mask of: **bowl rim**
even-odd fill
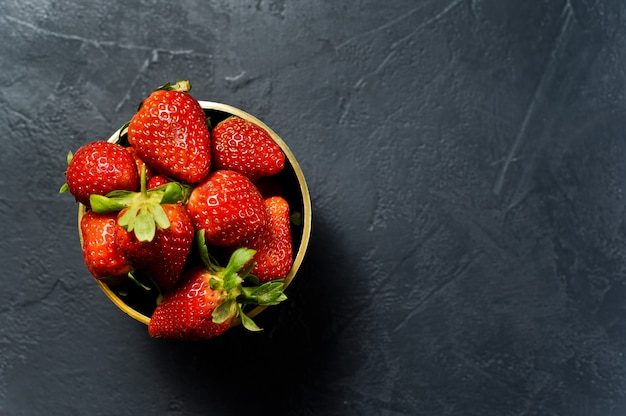
[[[284,281],[283,290],[289,286],[298,272],[304,260],[310,240],[312,222],[311,201],[307,184],[304,175],[300,166],[291,150],[278,134],[263,122],[248,112],[227,104],[217,102],[197,100],[203,110],[219,111],[237,116],[257,124],[268,132],[284,153],[292,167],[297,179],[300,188],[302,200],[302,237],[294,258],[292,266]],[[94,279],[106,296],[120,309],[132,318],[146,325],[150,323],[150,317],[134,309],[128,305],[107,285],[100,280]],[[81,247],[84,243],[80,226],[80,221],[86,210],[85,205],[79,203],[78,214],[78,230]],[[246,314],[251,318],[262,312],[268,306],[257,306]],[[122,126],[109,137],[108,142],[116,142],[124,126]],[[240,324],[236,321],[235,325]]]

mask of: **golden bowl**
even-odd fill
[[[287,145],[275,132],[259,119],[244,111],[226,104],[206,101],[198,101],[213,125],[229,116],[234,115],[255,123],[266,130],[282,150],[286,157],[285,167],[277,176],[285,192],[284,196],[289,203],[292,210],[301,213],[301,225],[292,230],[294,257],[292,267],[285,279],[284,284],[285,289],[289,286],[295,277],[304,259],[309,242],[311,230],[311,201],[307,185],[302,171],[295,157]],[[120,309],[134,319],[147,325],[150,320],[150,312],[143,308],[136,306],[137,299],[132,299],[128,295],[122,296],[112,287],[102,281],[96,280],[97,283],[108,298]],[[86,209],[85,205],[79,204],[78,215],[78,228],[81,247],[83,242],[80,226],[81,219]],[[116,142],[125,135],[120,127],[108,140],[112,142]],[[246,314],[250,317],[254,317],[264,310],[267,306],[257,306]]]

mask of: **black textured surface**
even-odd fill
[[[0,243],[0,415],[236,415],[245,414],[316,415],[620,416],[626,414],[626,231],[624,227],[626,172],[625,114],[626,6],[622,0],[447,0],[330,2],[300,1],[7,0],[0,18],[0,127],[0,216],[2,232]],[[289,289],[290,301],[259,316],[264,333],[248,334],[238,328],[211,342],[187,345],[150,340],[145,327],[122,314],[98,289],[82,263],[76,229],[76,208],[68,196],[56,194],[64,179],[65,154],[90,140],[106,137],[129,118],[139,101],[155,86],[180,78],[190,78],[196,98],[236,105],[265,121],[290,145],[308,179],[314,210],[313,236],[305,267]]]

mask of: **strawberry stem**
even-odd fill
[[[140,192],[144,198],[148,199],[147,190],[147,186],[146,169],[145,164],[141,164],[140,179]]]

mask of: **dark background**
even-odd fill
[[[626,3],[620,0],[483,0],[323,1],[7,0],[0,16],[0,229],[0,415],[322,415],[626,416],[626,230],[624,225],[626,173]],[[304,267],[288,291],[289,302],[260,314],[261,335],[234,329],[219,339],[193,344],[160,342],[149,338],[145,327],[124,315],[103,295],[83,265],[77,234],[76,207],[69,195],[59,195],[67,151],[108,136],[131,117],[139,101],[158,85],[181,78],[191,79],[195,98],[232,104],[262,119],[289,144],[307,177],[314,211],[312,240]]]

